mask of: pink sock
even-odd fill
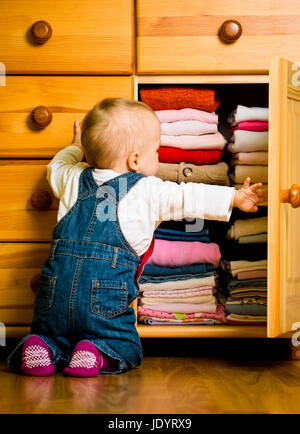
[[[68,367],[64,369],[64,373],[70,376],[79,377],[90,377],[97,376],[100,370],[103,366],[104,360],[98,349],[89,341],[79,341],[73,351]]]
[[[36,336],[30,336],[24,343],[22,347],[22,359],[21,370],[25,375],[40,376],[47,376],[52,375],[55,369],[54,365],[52,364],[50,351],[48,347],[42,339]]]

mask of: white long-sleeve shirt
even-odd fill
[[[141,178],[120,201],[118,209],[118,216],[120,227],[126,240],[140,257],[150,246],[154,230],[163,220],[178,220],[189,217],[215,220],[228,221],[231,215],[230,204],[235,187],[210,185],[199,183],[177,183],[169,181],[164,181],[154,176],[149,176]],[[71,145],[58,152],[47,166],[47,179],[55,196],[60,199],[57,218],[57,222],[66,214],[75,203],[78,197],[79,181],[80,174],[89,165],[82,161],[84,152],[77,146]],[[95,181],[99,185],[121,174],[109,169],[100,169],[94,168],[92,173]]]

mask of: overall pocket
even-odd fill
[[[46,311],[51,308],[53,300],[56,280],[56,276],[46,275],[48,274],[41,273],[39,277],[39,282],[35,301],[34,310],[35,314]]]
[[[113,280],[92,280],[91,296],[90,305],[92,313],[96,314],[105,318],[112,318],[117,316],[125,312],[127,307],[128,302],[128,298],[127,287],[126,282]]]

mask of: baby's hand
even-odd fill
[[[79,121],[80,120],[76,119],[74,125],[74,138],[72,144],[73,145],[79,146],[82,150],[83,152],[83,149],[81,145],[81,131]]]
[[[251,181],[250,177],[247,177],[243,185],[243,187],[235,191],[232,199],[231,206],[233,207],[237,207],[243,211],[248,212],[256,212],[258,209],[257,204],[264,201],[263,192],[258,190],[264,184],[260,183],[256,183],[250,186],[250,181]]]

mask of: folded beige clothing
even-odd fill
[[[266,260],[252,261],[240,260],[234,261],[230,261],[230,268],[232,276],[234,277],[239,273],[243,271],[262,270],[268,269],[267,268],[267,260],[265,259]]]
[[[262,152],[241,152],[233,154],[230,161],[230,165],[242,164],[247,165],[268,165],[268,152]]]
[[[258,278],[265,277],[267,277],[267,270],[265,269],[263,270],[259,270],[247,271],[239,272],[237,275],[237,279],[241,280]]]
[[[262,243],[267,243],[267,233],[263,233],[261,234],[250,235],[240,236],[238,240],[239,244],[243,244]]]
[[[249,219],[235,220],[234,222],[227,232],[227,239],[233,239],[238,240],[242,236],[259,234],[267,232],[267,216],[262,217],[258,217]]]
[[[268,131],[259,131],[235,130],[232,137],[231,136],[230,142],[227,147],[227,151],[232,153],[245,152],[268,151]]]
[[[164,281],[159,283],[153,283],[151,282],[147,283],[139,284],[139,288],[141,292],[145,290],[168,290],[185,289],[198,288],[202,286],[215,286],[215,275],[199,278],[194,278],[183,280],[168,281]]]
[[[233,183],[243,183],[247,177],[250,177],[252,183],[257,183],[259,182],[264,183],[268,183],[268,166],[256,165],[245,165],[237,164],[239,165],[232,166],[229,175],[230,178]]]
[[[202,296],[186,297],[180,298],[176,298],[148,297],[141,297],[140,300],[141,304],[145,304],[168,303],[198,303],[196,304],[205,303],[216,303],[216,297],[215,297],[211,295],[204,295]]]
[[[231,314],[229,315],[227,315],[226,318],[227,320],[236,321],[240,321],[252,323],[250,322],[261,322],[263,323],[267,321],[267,316],[256,316]]]
[[[223,162],[217,164],[203,165],[196,165],[183,162],[178,164],[162,163],[160,161],[158,170],[155,176],[165,181],[171,181],[179,183],[184,182],[194,182],[229,186],[228,169],[229,168],[227,164]]]

